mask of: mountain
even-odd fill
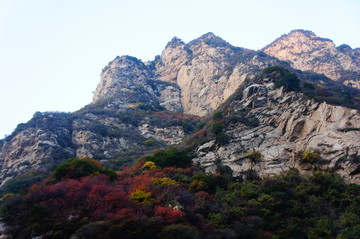
[[[340,174],[348,181],[360,183],[359,161],[360,157],[360,115],[358,110],[332,105],[325,102],[318,102],[298,90],[286,90],[286,86],[278,86],[279,79],[286,77],[287,71],[279,67],[271,67],[266,69],[256,79],[240,88],[215,114],[213,118],[203,130],[200,137],[189,140],[189,144],[195,149],[196,156],[193,160],[208,172],[215,173],[218,165],[230,167],[236,176],[245,178],[250,174],[262,178],[272,175],[279,175],[291,169],[297,169],[304,175],[318,170]]]
[[[135,65],[131,68],[124,65],[118,57],[108,65],[104,70],[102,74],[102,78],[95,92],[94,96],[93,103],[97,102],[101,99],[105,99],[121,92],[125,92],[124,87],[131,87],[128,81],[133,80],[135,84],[141,84],[149,93],[157,97],[161,105],[167,109],[173,111],[180,111],[186,114],[202,116],[210,114],[222,103],[248,78],[252,77],[263,68],[272,65],[285,65],[277,59],[255,51],[232,46],[224,40],[212,33],[208,33],[186,44],[178,38],[173,38],[167,45],[161,55],[152,62],[145,63],[137,62],[140,65]],[[163,85],[158,90],[158,84]],[[117,98],[122,98],[122,95]]]
[[[238,104],[243,114],[235,117],[233,112],[228,114],[233,118],[240,117],[247,124],[241,125],[229,123],[220,135],[214,135],[207,143],[212,145],[210,152],[221,156],[201,158],[206,146],[199,146],[194,153],[195,161],[210,170],[215,161],[222,159],[230,161],[251,149],[261,151],[262,159],[266,161],[259,170],[260,174],[273,174],[290,167],[288,162],[294,162],[296,153],[312,149],[325,148],[319,155],[333,164],[340,165],[344,168],[340,173],[350,180],[354,178],[357,160],[350,161],[359,154],[357,141],[358,127],[359,91],[321,75],[292,68],[292,60],[287,62],[260,51],[256,51],[233,46],[213,33],[208,33],[186,44],[176,36],[166,46],[162,54],[149,62],[143,62],[132,56],[118,56],[103,69],[100,82],[95,91],[92,103],[73,113],[48,112],[35,114],[29,122],[19,125],[10,136],[0,141],[0,179],[3,185],[16,182],[17,176],[26,175],[30,172],[48,172],[69,157],[82,157],[87,156],[98,160],[108,168],[116,170],[133,162],[136,158],[159,148],[180,144],[184,138],[190,137],[197,128],[204,124],[205,117],[212,114],[228,100],[234,97],[238,100],[230,104]],[[258,80],[264,69],[272,66],[279,66],[284,76],[278,79]],[[330,41],[315,37],[313,33],[295,31],[289,35],[300,34],[317,42],[324,42],[323,50],[333,45]],[[225,147],[212,143],[214,139],[231,142],[225,155],[218,152]],[[326,55],[331,61],[338,62],[345,57],[340,54]],[[269,166],[271,157],[278,158],[278,167],[275,171]],[[246,169],[229,164],[238,175]],[[248,96],[239,102],[239,93],[246,88],[248,93],[240,93]],[[298,77],[302,80],[293,88],[291,81]],[[287,93],[272,86],[281,84]],[[240,135],[250,140],[246,143],[239,139]],[[264,140],[262,145],[251,137]],[[276,42],[264,49],[267,53]],[[300,43],[295,41],[293,48],[297,48]],[[350,50],[355,58],[357,50]],[[251,130],[246,125],[256,124]],[[325,135],[325,131],[335,135]],[[321,44],[313,48],[319,49]]]
[[[353,49],[349,46],[345,44],[336,47],[334,43],[330,40],[316,36],[313,32],[302,30],[295,30],[287,34],[282,36],[262,49],[266,53],[281,60],[290,62],[292,67],[304,71],[309,71],[325,75],[333,80],[342,82],[343,84],[360,89],[360,48]]]

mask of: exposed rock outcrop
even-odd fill
[[[291,62],[295,68],[323,73],[347,84],[358,86],[358,79],[353,74],[359,74],[359,49],[354,50],[347,46],[335,47],[332,41],[316,37],[313,33],[304,31],[295,31],[267,46],[264,50],[278,59],[261,52],[232,46],[212,33],[208,33],[188,43],[184,42],[177,38],[172,39],[161,54],[152,61],[144,63],[134,57],[126,56],[117,57],[104,68],[101,74],[101,80],[94,94],[93,103],[74,113],[36,113],[28,123],[19,125],[12,135],[0,141],[0,182],[4,182],[10,178],[35,170],[49,170],[68,157],[80,157],[87,156],[100,160],[113,162],[123,157],[136,157],[148,150],[178,143],[193,130],[196,123],[199,119],[185,114],[202,116],[211,114],[240,87],[249,84],[250,80],[265,67],[277,65],[286,67],[295,72],[285,60]],[[319,150],[324,161],[323,165],[316,166],[328,170],[335,171],[356,182],[360,182],[357,175],[357,165],[353,159],[359,157],[359,112],[306,99],[299,93],[284,92],[275,88],[271,80],[248,85],[241,96],[231,103],[232,113],[241,112],[241,117],[252,123],[253,118],[260,122],[260,126],[252,127],[241,122],[233,123],[225,130],[231,138],[230,144],[220,145],[213,139],[198,147],[196,161],[208,170],[214,170],[218,161],[230,166],[239,174],[250,169],[256,169],[260,175],[275,174],[292,167],[306,170],[315,166],[299,163],[295,156],[296,152],[314,149]],[[309,91],[314,90],[316,84],[322,84],[324,97],[333,92],[325,87],[329,81],[325,76],[319,80],[306,82]],[[245,154],[252,150],[261,151],[262,159],[259,163],[250,161]],[[337,94],[344,92],[342,88],[338,88]],[[349,94],[349,99],[358,93]],[[313,95],[320,91],[312,91]]]
[[[269,55],[278,58],[278,59],[290,62],[292,67],[304,71],[309,71],[325,75],[333,80],[340,81],[349,86],[360,89],[360,49],[351,49],[351,47],[347,45],[336,46],[331,40],[318,37],[312,31],[295,30],[279,38],[264,48],[263,51]]]
[[[137,104],[144,104],[152,108],[156,108],[159,105],[164,107],[165,109],[173,111],[181,111],[182,109],[180,98],[180,90],[177,85],[161,81],[155,80],[153,71],[150,67],[134,57],[126,56],[120,56],[122,57],[117,57],[104,68],[101,74],[101,80],[94,94],[93,101],[94,104],[106,101],[108,102],[107,108],[127,109],[133,107]]]
[[[193,125],[198,121],[193,117],[187,116],[185,120],[176,118],[180,116],[173,113],[162,112],[160,116],[155,112],[149,112],[138,109],[120,110],[97,108],[85,108],[80,111],[71,114],[63,113],[36,113],[31,121],[18,127],[13,135],[0,142],[0,183],[4,183],[11,178],[36,170],[49,171],[69,157],[89,157],[114,163],[125,157],[130,158],[155,148],[178,144],[182,141],[183,137],[188,135],[189,130],[182,127],[185,121],[188,127]]]
[[[258,54],[254,51],[242,48],[234,47],[219,37],[210,32],[186,44],[176,38],[171,41],[163,52],[157,65],[157,75],[158,79],[171,82],[176,82],[179,86],[181,90],[181,102],[183,107],[184,113],[202,116],[210,114],[222,103],[248,78],[252,77],[263,68],[272,65],[283,64],[279,61],[265,55]]]
[[[360,174],[353,172],[359,167],[360,147],[360,115],[357,110],[315,102],[310,99],[306,99],[302,93],[288,92],[275,88],[273,82],[264,82],[250,85],[242,92],[242,96],[227,105],[226,117],[234,119],[238,117],[256,117],[258,124],[250,126],[233,120],[225,127],[224,131],[231,138],[228,144],[218,144],[213,138],[197,147],[194,162],[198,163],[208,171],[215,171],[218,163],[229,166],[235,174],[245,176],[247,172],[254,170],[260,176],[277,175],[292,168],[297,168],[303,173],[316,168],[331,172],[336,172],[342,175],[349,181],[360,183]],[[312,152],[314,151],[322,157],[315,162],[309,163],[299,158],[299,152]],[[261,152],[261,158],[255,159],[250,156],[254,152]]]
[[[263,68],[272,65],[282,65],[285,64],[272,57],[247,49],[235,47],[212,33],[208,33],[186,44],[178,38],[173,38],[167,45],[161,55],[152,62],[144,63],[135,58],[126,56],[118,57],[107,65],[101,75],[101,80],[94,94],[93,103],[113,98],[112,102],[119,108],[129,108],[134,102],[149,103],[157,103],[171,111],[179,111],[189,114],[201,116],[210,114],[233,93],[243,83],[246,78],[252,77]],[[135,98],[140,94],[131,94],[140,88],[143,88],[142,99]]]

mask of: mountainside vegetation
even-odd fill
[[[9,233],[16,238],[30,238],[38,236],[45,238],[120,238],[265,238],[317,238],[333,238],[350,239],[357,238],[360,232],[360,186],[353,184],[346,184],[339,176],[324,173],[319,171],[308,177],[301,176],[297,170],[291,170],[280,176],[263,179],[255,178],[244,181],[232,176],[232,170],[228,167],[218,167],[215,174],[205,173],[199,168],[190,166],[185,152],[172,149],[159,152],[141,159],[134,165],[116,173],[117,178],[103,174],[98,164],[89,159],[73,159],[58,166],[53,175],[19,194],[5,194],[2,198],[1,218],[9,225]],[[84,163],[92,165],[84,171]]]
[[[36,112],[31,120],[18,126],[11,135],[0,141],[0,217],[8,234],[14,239],[41,238],[101,239],[110,238],[158,239],[162,238],[217,239],[247,238],[262,239],[313,239],[322,238],[353,239],[360,238],[360,186],[351,182],[360,183],[360,90],[346,86],[358,82],[355,78],[348,84],[332,80],[325,75],[306,70],[302,71],[291,67],[291,62],[282,61],[264,52],[235,47],[212,33],[208,33],[186,44],[176,37],[169,42],[162,54],[153,61],[145,63],[134,57],[127,56],[117,57],[103,69],[101,82],[95,92],[92,103],[73,113],[51,112]],[[307,41],[311,38],[318,43],[332,46],[331,40],[319,38],[309,31],[294,31]],[[342,45],[338,50],[342,52],[353,51]],[[276,47],[276,42],[269,46]]]

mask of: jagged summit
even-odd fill
[[[191,41],[187,44],[190,48],[194,46],[194,45],[205,44],[216,47],[234,47],[220,37],[211,32],[209,32],[205,34],[196,39]]]
[[[326,75],[328,77],[333,80],[343,82],[343,84],[360,89],[359,74],[360,76],[360,55],[358,49],[352,50],[350,47],[343,45],[337,48],[331,40],[319,37],[310,31],[300,30],[295,30],[287,34],[282,36],[262,49],[266,53],[281,60],[290,62],[292,67],[304,71],[308,71]]]
[[[0,142],[0,181],[28,172],[33,168],[48,169],[68,156],[74,157],[93,156],[97,159],[115,160],[116,155],[126,152],[131,153],[133,149],[147,149],[148,143],[155,139],[163,145],[173,142],[179,143],[185,134],[181,124],[186,128],[187,122],[180,121],[190,115],[206,116],[211,114],[241,87],[248,87],[250,82],[265,68],[271,66],[282,66],[301,75],[312,84],[307,84],[308,90],[314,93],[320,92],[330,98],[334,96],[328,87],[330,81],[326,77],[308,73],[300,73],[288,65],[301,70],[321,73],[350,85],[360,88],[358,84],[360,77],[360,53],[358,49],[353,50],[345,45],[336,48],[331,41],[318,37],[311,31],[295,30],[264,48],[265,53],[236,47],[210,32],[188,43],[184,43],[180,38],[174,37],[167,45],[159,57],[151,62],[144,63],[135,57],[129,56],[118,56],[103,69],[100,81],[94,95],[93,103],[73,115],[55,114],[51,117],[43,115],[34,118],[31,122],[19,126],[13,135]],[[281,134],[285,128],[289,137],[282,137],[284,142],[292,137],[292,132],[298,133],[298,127],[305,125],[309,129],[313,126],[320,130],[323,126],[322,117],[328,116],[326,111],[329,107],[320,108],[319,104],[306,101],[299,105],[292,101],[293,106],[289,108],[293,94],[281,94],[280,90],[272,89],[266,81],[263,86],[252,85],[246,93],[249,97],[249,102],[239,102],[244,106],[242,111],[234,106],[234,114],[251,110],[259,120],[263,119],[265,127],[273,127],[277,124],[276,129],[268,131],[264,129],[261,135],[254,133],[254,141],[247,143],[249,149],[265,137],[269,139],[269,145],[282,145],[278,137],[271,138],[272,133]],[[337,105],[331,119],[338,121],[349,110]],[[308,109],[302,112],[314,112],[308,117],[295,117],[289,110],[304,109]],[[357,133],[359,125],[354,123],[343,130]],[[234,141],[233,150],[243,147]],[[308,127],[308,119],[313,120],[316,124]],[[283,112],[287,112],[278,122],[279,116]],[[249,92],[260,93],[250,97]],[[245,115],[244,121],[253,120]],[[174,116],[161,116],[165,112]],[[161,123],[167,118],[169,125]],[[333,136],[338,140],[336,128]],[[240,135],[242,129],[234,131]],[[317,91],[311,91],[319,84]],[[248,138],[250,134],[243,137]]]
[[[210,39],[221,38],[217,36],[212,32],[209,32],[207,33],[206,33],[199,37],[201,39]]]
[[[313,31],[301,29],[295,29],[297,30],[293,30],[287,35],[291,36],[292,35],[301,34],[307,37],[312,39],[316,39],[324,41],[334,42],[331,39],[325,38],[320,37],[316,35]]]
[[[181,45],[185,45],[185,43],[179,38],[175,36],[175,37],[172,38],[171,41],[168,42],[165,48],[174,47],[180,46]]]
[[[299,44],[308,43],[309,41],[313,41],[328,42],[333,44],[332,40],[325,38],[318,37],[313,31],[300,29],[295,29],[297,30],[293,30],[287,34],[285,34],[281,36],[263,48],[262,49],[264,52],[267,49],[276,45],[280,42],[285,41],[291,41],[291,44],[295,45]]]

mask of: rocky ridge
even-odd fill
[[[154,61],[144,63],[134,57],[126,56],[117,57],[104,68],[101,74],[101,80],[94,94],[93,103],[74,113],[36,113],[31,121],[19,125],[12,135],[0,141],[0,181],[4,182],[16,176],[35,170],[49,170],[68,157],[79,157],[88,156],[99,160],[111,167],[128,159],[133,159],[152,149],[177,144],[194,129],[199,118],[185,114],[202,116],[211,114],[230,96],[240,87],[247,85],[265,67],[279,65],[291,69],[288,63],[279,60],[264,53],[233,46],[210,32],[186,44],[176,37],[168,43],[161,56],[156,57]],[[298,93],[287,93],[274,89],[270,82],[252,85],[243,95],[248,95],[239,104],[253,107],[250,115],[244,115],[244,118],[258,118],[265,127],[256,129],[258,133],[241,125],[237,128],[229,128],[227,133],[235,140],[240,135],[251,138],[252,133],[258,139],[265,137],[261,147],[252,138],[247,143],[240,141],[231,141],[235,147],[245,145],[242,153],[253,148],[261,149],[265,161],[269,159],[266,152],[279,152],[273,157],[286,158],[294,158],[292,154],[314,144],[318,138],[313,135],[301,137],[295,136],[300,132],[309,132],[302,128],[308,127],[306,122],[311,122],[315,125],[320,125],[324,115],[333,110],[344,112],[341,116],[336,116],[339,121],[345,121],[354,124],[349,128],[358,129],[358,121],[351,122],[348,117],[358,117],[354,111],[338,106],[327,105],[323,107],[313,101],[300,104],[303,100]],[[231,160],[240,155],[232,153],[231,142],[227,151],[210,140],[200,151],[196,160],[209,170],[213,170],[215,161],[222,159]],[[335,123],[324,126],[327,130],[336,132],[346,138],[329,141],[339,148],[340,156],[356,157],[357,144],[351,154],[345,154],[345,150],[354,139],[347,135],[358,136],[356,130],[337,132]],[[271,169],[270,164],[264,165],[259,174],[281,172]],[[265,92],[253,102],[249,92]],[[210,147],[214,155],[221,155],[212,157],[201,154]],[[235,173],[240,174],[248,169],[233,166]],[[280,134],[280,125],[286,125],[287,136]],[[305,117],[317,108],[319,112],[310,118]],[[321,78],[320,84],[328,84],[327,79]],[[342,161],[350,164],[348,171],[355,168],[349,161]],[[282,168],[286,169],[289,161],[284,161]],[[273,149],[269,145],[278,145],[279,149]],[[218,149],[228,152],[222,155]],[[318,130],[314,125],[311,132]],[[301,113],[298,109],[307,109]],[[265,114],[274,115],[266,118]],[[294,136],[297,143],[292,142]],[[318,122],[313,122],[318,117]],[[313,137],[314,141],[308,142]]]
[[[194,117],[168,112],[151,112],[135,108],[115,110],[111,109],[85,107],[80,111],[69,114],[52,112],[35,114],[32,120],[25,124],[20,125],[12,135],[0,142],[0,181],[4,183],[11,178],[33,171],[48,171],[69,157],[89,157],[99,160],[109,167],[113,167],[118,164],[123,164],[126,159],[133,159],[152,149],[166,146],[179,144],[182,140],[191,130],[198,120]],[[108,106],[105,102],[103,107]]]
[[[145,64],[138,60],[133,60],[128,65],[124,59],[130,57],[118,57],[105,68],[101,75],[101,80],[94,94],[93,103],[111,97],[116,93],[122,92],[127,93],[135,87],[143,86],[147,93],[155,97],[167,110],[185,112],[183,113],[201,116],[210,114],[233,93],[247,78],[251,78],[263,68],[272,65],[281,65],[285,64],[275,58],[260,54],[252,50],[235,47],[225,41],[212,33],[208,33],[186,44],[178,38],[173,38],[167,45],[162,54],[153,61]],[[127,97],[123,94],[116,99],[122,99]]]
[[[266,177],[270,175],[278,175],[290,169],[295,168],[305,174],[316,169],[338,173],[351,182],[360,183],[359,167],[360,147],[360,115],[358,110],[341,107],[315,101],[306,97],[301,93],[284,91],[283,87],[277,89],[270,78],[266,78],[252,83],[238,93],[234,100],[225,105],[222,113],[224,118],[219,122],[223,124],[223,132],[229,137],[229,141],[225,143],[219,143],[213,136],[197,147],[194,162],[199,164],[209,172],[214,172],[219,164],[229,166],[237,176],[246,177],[250,171],[261,177]],[[311,162],[301,159],[302,152],[315,154],[320,157]],[[245,124],[237,119],[256,117],[257,124]]]
[[[287,34],[282,36],[264,48],[262,50],[269,55],[277,58],[281,60],[290,62],[292,67],[304,71],[309,71],[325,75],[333,80],[343,82],[345,85],[360,89],[360,48],[353,49],[349,46],[345,44],[337,47],[335,45],[331,40],[318,37],[312,31],[295,30]]]

